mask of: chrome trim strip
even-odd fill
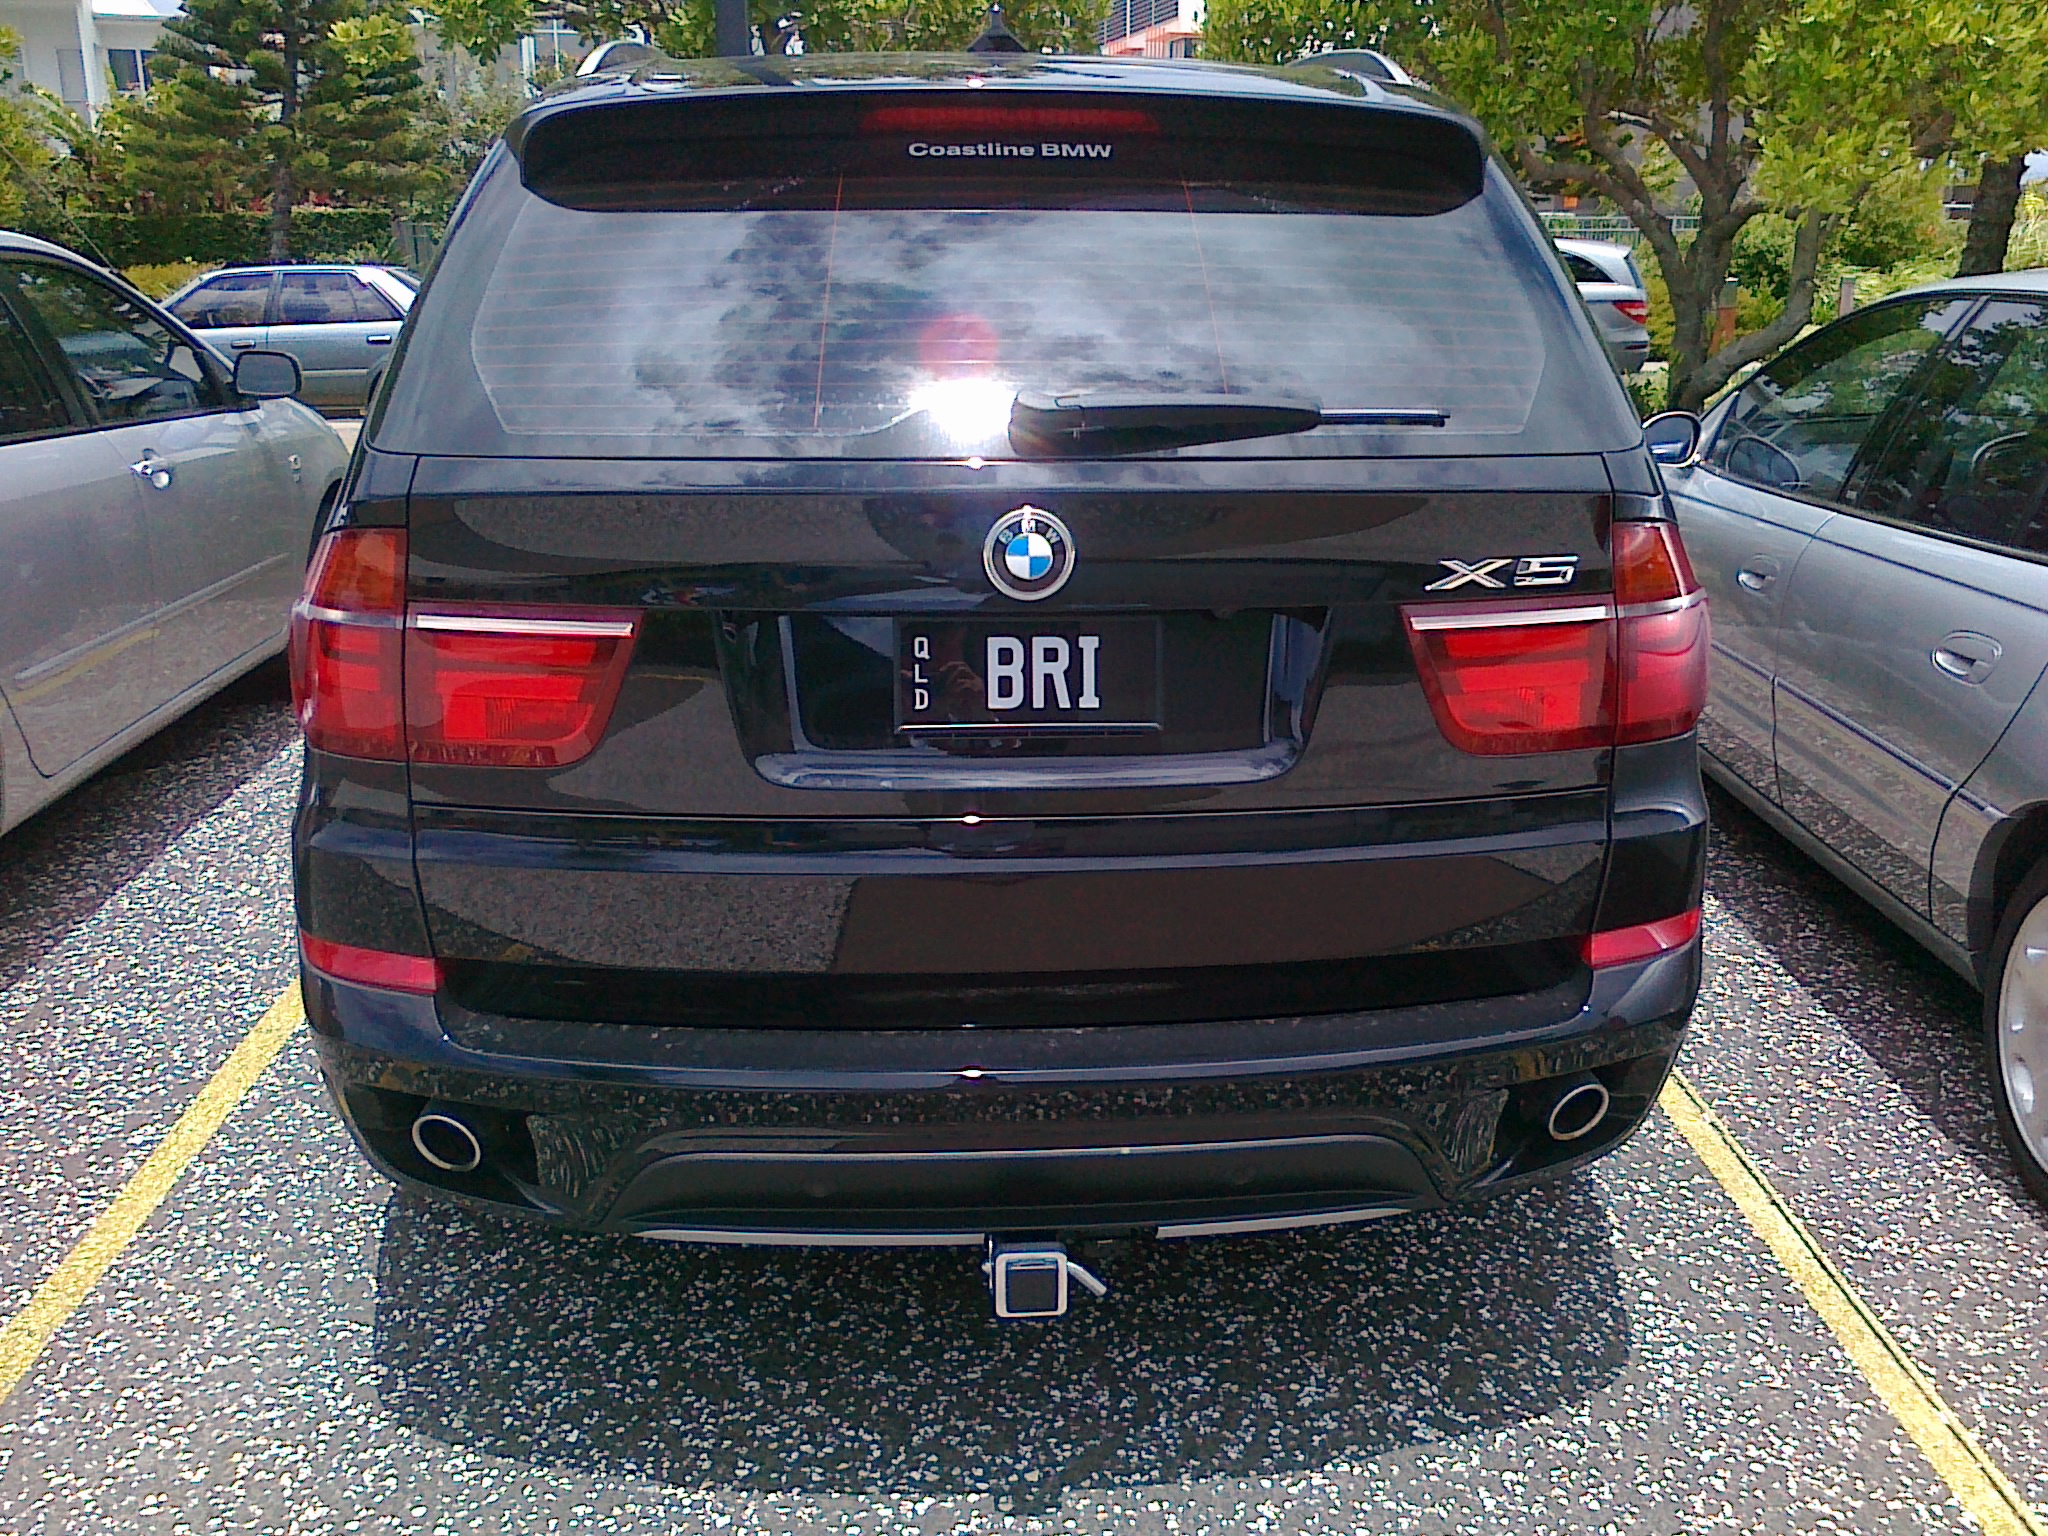
[[[654,1228],[638,1230],[634,1235],[659,1241],[692,1242],[727,1245],[775,1247],[980,1247],[985,1239],[981,1232],[894,1233],[755,1231],[740,1229]]]
[[[957,759],[934,749],[866,752],[817,750],[762,755],[754,761],[755,770],[772,783],[791,788],[861,790],[955,790],[1195,787],[1263,782],[1285,773],[1301,755],[1299,744],[1287,739],[1245,752],[1085,758],[1078,757],[995,762]]]
[[[1372,1133],[1333,1132],[1303,1136],[1251,1138],[1220,1141],[1041,1146],[1036,1147],[866,1151],[709,1148],[679,1151],[669,1155],[678,1161],[701,1162],[902,1165],[937,1163],[997,1163],[1015,1160],[1117,1159],[1155,1154],[1173,1155],[1340,1146],[1384,1139]],[[987,1080],[1001,1080],[1000,1071],[985,1072]]]
[[[941,734],[980,732],[1002,735],[1040,735],[1059,736],[1096,735],[1110,733],[1134,734],[1159,732],[1162,728],[1158,722],[1136,721],[1092,721],[958,722],[905,724],[896,728],[903,734]]]
[[[1366,1222],[1410,1213],[1413,1208],[1406,1206],[1383,1206],[1276,1217],[1260,1217],[1175,1224],[1157,1228],[1156,1237],[1166,1239],[1259,1233],[1308,1227]]]
[[[634,634],[636,626],[633,621],[619,620],[551,619],[485,615],[453,614],[415,611],[408,614],[407,624],[413,629],[438,632],[540,636],[626,638]]]
[[[1404,615],[1409,627],[1419,631],[1457,630],[1589,622],[1613,619],[1617,614],[1610,603],[1569,607],[1463,613],[1408,610]]]
[[[292,617],[314,621],[361,627],[389,628],[394,629],[401,627],[401,619],[397,614],[335,609],[301,600],[293,606]]]
[[[1690,592],[1683,593],[1676,597],[1623,606],[1618,611],[1620,618],[1639,618],[1678,612],[1703,604],[1708,600],[1704,589],[1697,588]]]

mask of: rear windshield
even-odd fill
[[[1324,427],[1300,436],[1178,451],[1235,455],[1567,451],[1627,446],[1632,425],[1601,352],[1588,339],[1511,190],[1491,183],[1477,196],[1414,174],[1351,181],[1117,175],[1084,157],[1113,149],[1080,141],[1076,168],[1016,165],[1015,144],[936,136],[904,145],[900,168],[703,180],[642,175],[627,183],[582,170],[535,193],[501,163],[460,229],[424,302],[377,443],[406,452],[763,458],[1008,456],[1008,411],[1017,392],[1161,396],[1275,395],[1314,400],[1326,409],[1439,411],[1443,428]]]

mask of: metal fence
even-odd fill
[[[1573,238],[1604,241],[1636,247],[1646,244],[1643,235],[1627,217],[1618,215],[1593,216],[1565,213],[1542,213],[1540,217],[1553,238]],[[1696,233],[1700,221],[1697,215],[1682,214],[1669,216],[1675,233],[1682,239]]]

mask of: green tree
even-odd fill
[[[245,207],[262,185],[262,151],[258,135],[261,126],[238,84],[195,71],[176,70],[151,89],[137,111],[108,190],[118,189],[124,203],[136,211],[161,213],[222,212]]]
[[[31,212],[39,212],[51,197],[58,160],[50,145],[45,106],[35,95],[17,96],[12,93],[13,72],[0,64],[0,226],[21,223]],[[0,61],[15,58],[21,46],[18,35],[0,26]]]
[[[1926,148],[1940,144],[1956,177],[1978,187],[1956,275],[1967,276],[2000,271],[2005,265],[2028,151],[2048,145],[2048,12],[2032,0],[1933,0],[1929,3],[1897,8],[1908,29],[1904,48],[1895,43],[1888,54]]]
[[[441,190],[458,191],[472,179],[489,150],[515,115],[528,103],[529,96],[524,88],[499,84],[487,76],[479,75],[466,79],[451,98],[432,92],[422,127],[431,141],[433,162]]]
[[[1483,120],[1513,167],[1535,188],[1588,192],[1613,202],[1643,235],[1668,290],[1674,318],[1669,393],[1671,405],[1696,409],[1740,369],[1794,338],[1811,317],[1822,249],[1829,234],[1875,185],[1922,174],[1897,92],[1872,88],[1859,0],[1700,0],[1683,8],[1658,0],[1212,0],[1204,39],[1210,53],[1274,63],[1330,42],[1383,43]],[[1713,344],[1717,303],[1744,228],[1767,211],[1788,219],[1792,233],[1782,310],[1771,322],[1717,350]],[[1700,221],[1695,236],[1681,239],[1661,169],[1692,182]]]
[[[395,14],[361,0],[188,0],[184,14],[168,23],[155,60],[166,84],[153,92],[131,143],[136,172],[159,171],[167,203],[197,198],[218,206],[253,195],[267,196],[271,215],[270,254],[277,261],[288,255],[291,207],[308,191],[372,198],[402,193],[423,181],[429,146],[416,128],[424,96],[410,35]]]
[[[772,52],[787,38],[775,25],[782,18],[801,10],[801,33],[806,51],[958,51],[979,34],[988,19],[988,0],[817,0],[812,5],[749,0],[750,18]],[[629,25],[640,25],[655,44],[678,59],[713,55],[713,0],[571,0],[564,14],[586,38],[624,37]],[[1006,23],[1029,48],[1069,52],[1094,52],[1096,28],[1110,0],[1014,0],[1003,7]]]
[[[428,107],[431,94],[423,88],[419,58],[408,26],[388,10],[336,20],[326,39],[336,65],[310,84],[304,104],[304,158],[297,171],[305,190],[337,194],[351,202],[397,204],[438,185],[442,175],[435,162]]]
[[[533,29],[535,16],[532,0],[436,0],[423,11],[443,43],[459,47],[486,67]]]

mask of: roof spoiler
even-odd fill
[[[975,89],[948,81],[910,85],[894,80],[821,86],[774,69],[774,61],[750,59],[678,65],[649,82],[644,65],[633,71],[648,87],[541,102],[507,128],[504,141],[519,163],[522,183],[538,193],[584,181],[697,179],[734,154],[745,160],[768,152],[769,144],[807,140],[851,142],[871,135],[885,105],[921,108],[927,114],[1016,109],[1020,118],[1065,111],[1096,119],[1107,109],[1132,109],[1150,122],[1146,137],[1154,144],[1230,137],[1241,150],[1318,145],[1386,155],[1390,174],[1401,164],[1427,169],[1426,179],[1452,207],[1480,193],[1488,151],[1482,129],[1463,115],[1405,97],[1320,95],[1288,98],[1070,87],[1065,81],[993,70]]]

